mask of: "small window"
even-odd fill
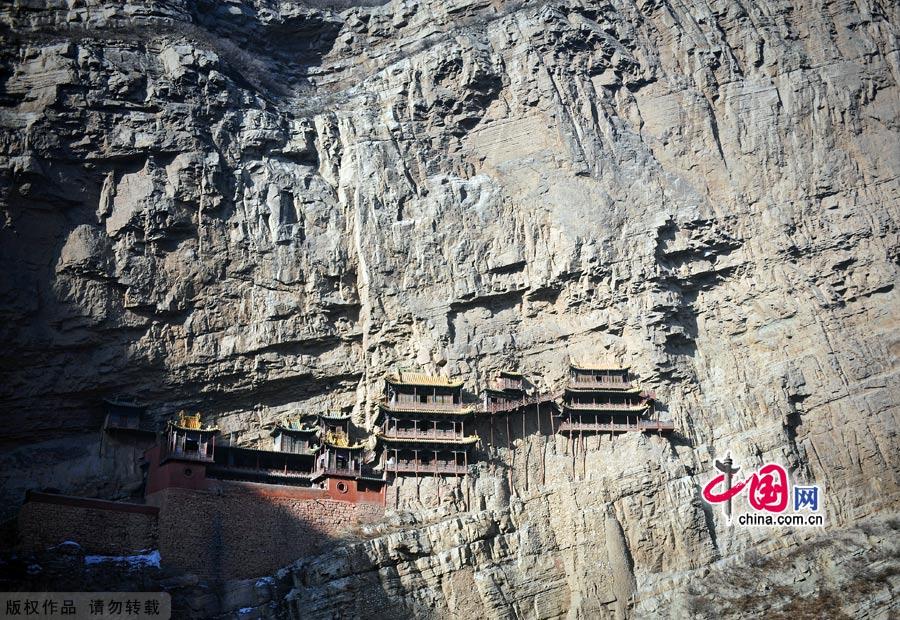
[[[343,481],[339,481],[336,486],[337,490],[342,494],[347,493],[349,489],[347,484]]]
[[[184,472],[185,477],[191,477],[193,474],[193,472],[191,468],[185,468],[183,474]]]

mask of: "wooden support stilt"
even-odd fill
[[[572,473],[573,479],[575,476],[575,446],[571,444],[573,444],[573,438],[572,423],[570,419],[569,425],[570,423],[569,432],[569,438],[567,446],[567,451],[571,445],[572,463]]]
[[[420,488],[418,475],[419,467],[419,459],[418,450],[414,450],[414,455],[415,463],[414,468],[415,476],[416,496],[416,500],[420,502]]]
[[[490,417],[490,428],[491,446],[491,450],[496,456],[497,451],[495,443],[494,435],[495,419],[495,414],[491,412]]]
[[[464,462],[465,472],[463,476],[464,495],[464,508],[467,513],[470,509],[470,499],[469,495],[468,474],[468,459],[467,461],[468,452],[466,451],[462,454],[464,454]]]
[[[581,442],[582,464],[582,479],[586,478],[586,449],[585,445],[583,431],[581,437]]]
[[[535,403],[538,420],[538,436],[537,440],[540,448],[540,458],[541,486],[544,486],[546,482],[546,470],[545,466],[547,442],[544,441],[542,436],[540,433],[540,418],[541,412],[539,403]]]
[[[510,450],[511,448],[511,435],[509,419],[509,413],[505,414],[506,428],[506,437],[507,449]]]
[[[541,414],[540,403],[536,401],[535,404],[537,418],[538,438],[539,445],[541,450],[540,455],[541,486],[544,486],[546,482],[545,457],[546,449],[546,443],[543,439],[541,433]]]

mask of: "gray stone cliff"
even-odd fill
[[[795,480],[822,484],[829,531],[858,542],[857,523],[895,513],[900,495],[898,275],[900,212],[900,7],[887,1],[542,2],[478,0],[368,2],[19,0],[0,8],[0,305],[2,309],[0,498],[7,517],[28,487],[55,486],[70,492],[124,497],[137,486],[141,472],[112,483],[109,472],[133,466],[131,455],[99,458],[100,398],[123,393],[141,398],[158,420],[183,407],[200,408],[234,444],[266,446],[270,427],[285,414],[351,405],[357,426],[369,427],[384,372],[399,365],[463,376],[474,393],[501,367],[518,368],[547,390],[561,386],[569,359],[627,363],[680,431],[675,439],[633,435],[589,439],[576,460],[565,438],[522,433],[464,480],[449,481],[440,504],[432,481],[402,493],[392,521],[335,556],[302,561],[286,579],[304,583],[282,602],[328,618],[345,592],[412,615],[550,618],[700,613],[709,602],[661,596],[674,582],[755,551],[783,559],[809,532],[731,528],[699,495],[726,450],[747,469],[773,459],[787,466]],[[810,570],[830,557],[817,546],[796,561]],[[897,610],[889,595],[864,611],[876,617]]]

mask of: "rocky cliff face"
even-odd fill
[[[425,582],[444,613],[475,587],[486,614],[501,616],[512,602],[500,582],[534,592],[527,616],[628,612],[634,590],[751,548],[762,534],[730,530],[699,501],[698,488],[727,449],[747,468],[769,459],[826,488],[825,506],[832,528],[898,507],[898,230],[900,195],[900,12],[891,2],[481,2],[302,3],[272,1],[18,2],[2,10],[0,173],[2,341],[3,505],[15,506],[25,486],[56,485],[60,468],[86,473],[65,482],[66,490],[117,492],[85,438],[100,425],[99,398],[124,392],[148,401],[159,418],[183,406],[202,408],[236,444],[258,445],[276,418],[324,406],[352,405],[357,425],[367,426],[383,372],[398,364],[463,375],[474,392],[498,367],[517,367],[547,388],[559,385],[569,358],[629,363],[681,431],[676,441],[634,437],[594,439],[575,473],[563,439],[527,438],[466,481],[477,502],[458,506],[495,535],[472,538],[480,547],[421,574],[421,582],[396,581],[384,596],[401,598]],[[528,472],[522,450],[545,454],[549,476]],[[517,545],[500,542],[508,522],[517,523]]]

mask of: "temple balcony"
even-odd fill
[[[613,390],[621,390],[632,389],[633,386],[631,381],[606,381],[598,380],[577,378],[571,381],[571,387],[582,389],[593,389],[604,390],[608,389]]]
[[[404,440],[449,441],[464,441],[472,438],[459,431],[436,429],[394,429],[386,429],[380,436],[384,439],[389,440],[393,439]]]
[[[468,466],[451,462],[437,461],[427,463],[423,463],[412,460],[403,460],[393,463],[388,463],[385,467],[386,473],[416,473],[421,475],[442,474],[449,474],[464,475],[468,473]]]
[[[383,400],[379,403],[390,411],[401,412],[435,412],[464,413],[470,410],[471,406],[461,403],[422,402],[410,401],[391,401]]]
[[[645,410],[649,406],[645,403],[636,404],[622,403],[587,403],[565,402],[564,407],[574,410],[595,411],[601,411],[611,410],[631,412],[640,412]]]
[[[314,447],[298,448],[287,450],[275,450],[275,452],[279,452],[285,454],[295,454],[305,456],[313,456],[317,454],[319,450],[318,446]]]
[[[520,379],[501,378],[494,379],[493,384],[494,389],[501,390],[506,390],[523,391],[523,381]]]
[[[321,467],[315,470],[310,476],[314,479],[328,476],[349,477],[357,477],[361,475],[361,470],[357,468],[350,468],[334,466],[330,466],[328,467]]]
[[[673,422],[663,421],[640,420],[635,423],[579,422],[564,421],[559,424],[558,431],[562,433],[569,432],[650,432],[664,433],[674,431],[675,427]]]
[[[195,449],[189,450],[184,450],[177,447],[173,448],[167,444],[163,444],[161,451],[161,462],[170,459],[187,460],[192,461],[208,463],[214,462],[214,457],[212,453],[207,453],[202,449],[206,446],[202,446],[200,450]]]
[[[501,402],[488,403],[478,410],[479,413],[499,413],[512,411],[533,405],[556,401],[564,394],[561,392],[535,394],[521,399],[508,400]]]
[[[232,476],[260,476],[309,479],[313,474],[308,471],[301,471],[288,469],[244,467],[223,465],[216,465],[207,469],[208,475],[212,477],[225,478]]]

